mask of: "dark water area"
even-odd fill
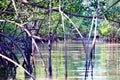
[[[95,58],[94,63],[93,76],[94,80],[120,80],[120,59],[120,44],[116,43],[108,43],[101,41],[97,41],[95,48]],[[85,55],[83,47],[81,41],[67,41],[67,52],[68,58],[67,56],[68,63],[67,61],[68,67],[68,80],[84,80],[85,68]],[[64,80],[65,71],[65,67],[64,50],[64,46],[63,42],[58,42],[53,44],[52,53],[52,62],[53,76],[52,80]],[[44,67],[42,63],[38,53],[36,53],[35,58],[35,63],[36,67],[35,71],[37,71],[32,74],[35,75],[35,76],[37,80],[49,80],[46,76],[44,71]],[[40,50],[42,54],[47,66],[48,53],[47,44],[45,45],[39,45]],[[24,72],[20,69],[18,67],[17,72],[17,79],[20,80],[24,80]],[[87,80],[92,80],[90,72]],[[90,71],[92,70],[88,70]]]

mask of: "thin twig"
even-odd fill
[[[112,5],[111,5],[108,7],[104,13],[114,6],[118,3],[120,2],[120,0],[115,1]]]
[[[17,18],[19,16],[17,10],[15,3],[15,2],[16,1],[12,0],[13,5],[16,12]]]

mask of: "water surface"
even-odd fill
[[[120,78],[119,76],[120,72],[120,67],[119,69],[120,61],[119,59],[120,55],[120,44],[116,43],[106,43],[101,41],[97,41],[95,49],[94,71],[93,73],[94,77],[93,75],[94,80],[119,80]],[[81,43],[81,41],[70,41],[68,42],[67,43],[67,50],[68,60],[68,80],[84,80],[85,59],[85,55],[83,47]],[[53,43],[52,54],[52,61],[53,75],[53,79],[51,80],[64,80],[65,70],[64,50],[64,47],[63,42]],[[42,65],[40,57],[39,59],[39,54],[36,54],[35,60],[36,66],[36,73],[34,74],[37,80],[47,80],[47,78],[45,78],[45,74],[43,65]],[[47,64],[48,51],[47,46],[43,45],[39,45],[43,56],[45,61],[46,61],[46,66]],[[24,76],[23,71],[21,71],[18,67],[17,78],[20,80],[20,79],[23,80],[24,78]],[[91,77],[89,72],[89,76],[87,80],[91,80]]]

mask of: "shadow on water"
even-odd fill
[[[119,59],[120,53],[120,45],[116,43],[107,43],[100,41],[98,41],[96,45],[95,59],[95,63],[93,71],[93,79],[96,80],[119,80],[120,78],[119,76],[120,72],[119,63],[120,63]],[[84,51],[82,45],[83,44],[79,41],[72,41],[67,43],[66,47],[67,45],[68,63],[68,80],[84,80],[85,64],[85,56]],[[53,44],[53,48],[51,56],[52,56],[52,62],[53,72],[53,76],[52,80],[64,80],[65,72],[65,66],[64,53],[63,51],[64,47],[63,42],[60,42]],[[36,73],[35,74],[37,80],[50,80],[46,78],[45,77],[44,68],[42,64],[40,59],[39,58],[37,53],[35,56]],[[41,49],[42,54],[43,52],[43,57],[44,57],[46,64],[47,62],[48,51],[46,47],[47,46],[39,46]],[[18,68],[17,71],[17,76],[18,80],[23,80],[24,78],[24,72],[22,71]],[[90,71],[88,75],[89,75],[87,80],[91,80],[90,74],[91,70],[89,68],[89,72]],[[48,65],[47,66],[48,68]]]

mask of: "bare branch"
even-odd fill
[[[113,7],[115,5],[119,2],[120,2],[120,0],[118,0],[115,2],[106,9],[106,11]]]

